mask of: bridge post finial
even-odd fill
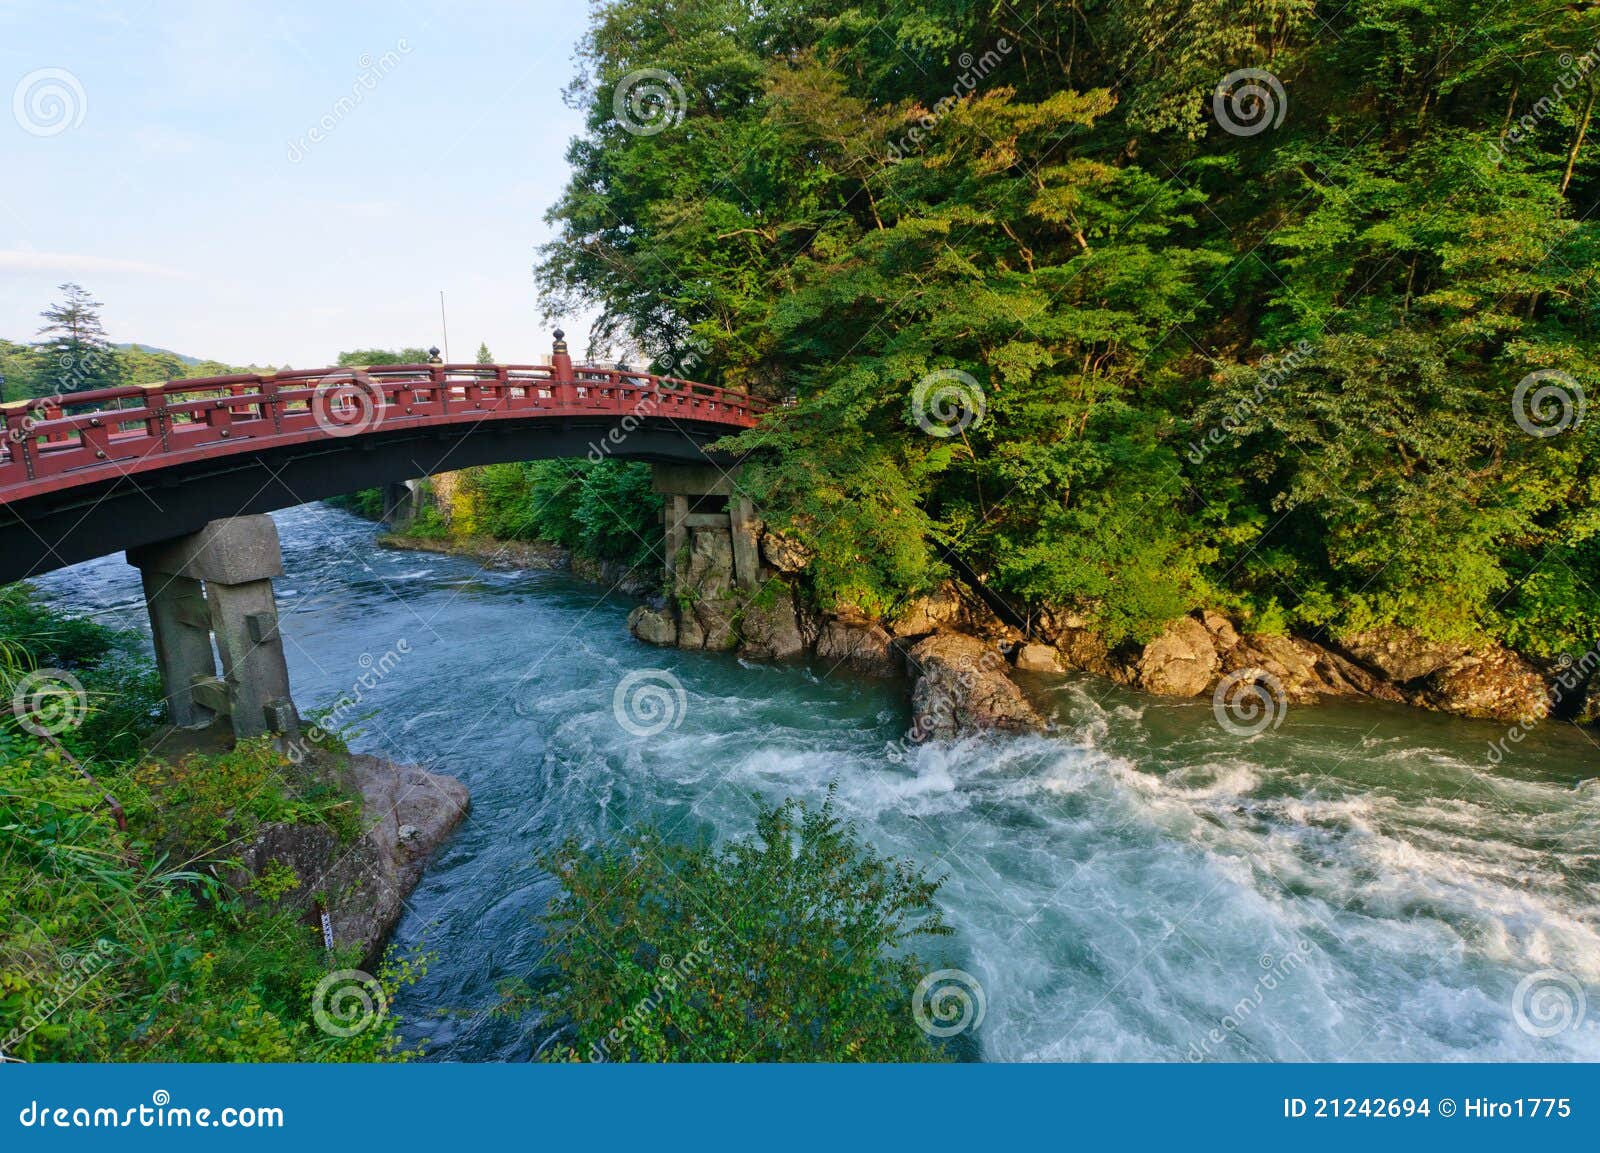
[[[554,332],[554,340],[552,348],[552,366],[554,378],[558,381],[568,382],[574,379],[572,362],[569,354],[564,332],[558,327]]]

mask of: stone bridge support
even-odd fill
[[[386,484],[383,489],[383,504],[382,521],[395,532],[402,533],[411,528],[420,512],[423,480],[409,480]]]
[[[744,644],[747,649],[787,657],[795,654],[800,644],[797,627],[788,628],[784,639],[771,643],[751,638],[773,632],[761,622],[772,616],[795,617],[789,587],[781,582],[770,588],[761,566],[760,526],[749,499],[737,490],[737,474],[724,472],[710,465],[653,464],[653,488],[664,496],[665,580],[668,597],[661,607],[640,606],[629,618],[633,633],[651,643],[699,649],[726,650]]]
[[[761,579],[757,533],[758,526],[750,499],[737,491],[737,470],[725,472],[709,465],[657,464],[652,466],[653,489],[665,496],[666,554],[666,576],[670,585],[678,583],[693,552],[693,533],[698,530],[717,536],[726,535],[731,564],[729,575],[736,586],[747,590],[755,588]],[[720,553],[720,539],[713,547]]]
[[[298,724],[291,695],[272,582],[283,570],[278,533],[270,516],[260,515],[215,520],[198,532],[130,551],[126,559],[141,571],[158,664],[172,724],[197,728],[211,723],[217,715],[227,715],[237,738],[295,731]]]

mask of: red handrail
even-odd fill
[[[597,366],[508,365],[422,364],[297,370],[266,374],[238,374],[102,389],[0,405],[5,429],[0,441],[0,504],[113,476],[149,471],[173,464],[318,440],[445,424],[610,413],[725,426],[732,430],[752,427],[768,404],[746,393],[677,378]]]

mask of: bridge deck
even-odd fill
[[[730,432],[753,426],[766,405],[748,394],[674,378],[590,366],[425,364],[222,376],[93,391],[3,405],[7,436],[0,443],[0,505],[80,486],[217,457],[240,455],[319,441],[420,428],[606,414],[727,427]]]

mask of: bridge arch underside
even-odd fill
[[[733,431],[724,426],[656,418],[624,418],[608,415],[593,418],[565,417],[560,420],[495,421],[465,428],[448,427],[366,432],[358,436],[219,456],[84,484],[0,506],[0,584],[36,576],[79,562],[196,532],[215,519],[270,512],[359,490],[477,465],[563,458],[605,457],[663,463],[708,463],[729,469],[734,460],[708,452],[705,446]]]

